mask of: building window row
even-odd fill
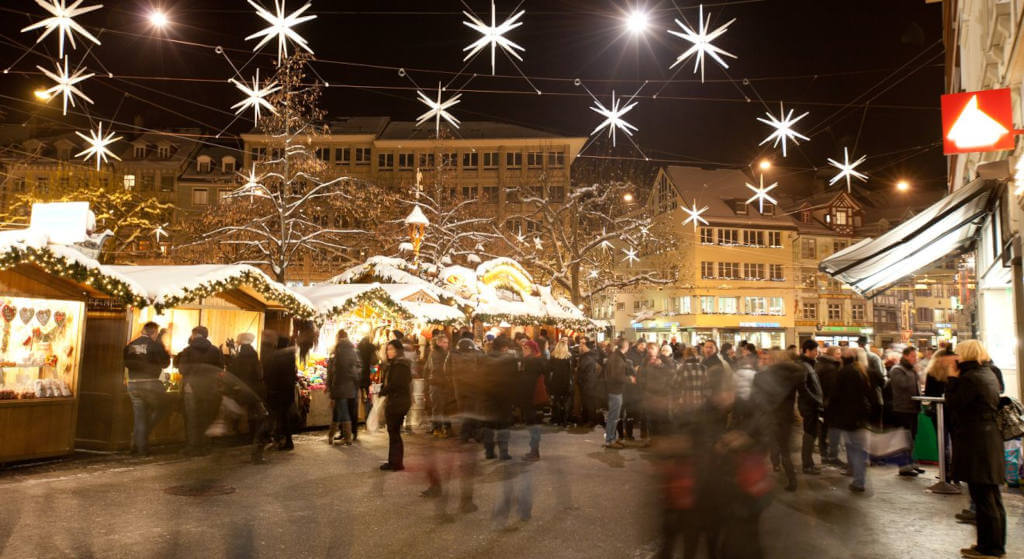
[[[700,243],[704,245],[740,246],[761,248],[765,247],[774,248],[782,248],[782,231],[772,231],[726,228],[701,227],[699,232]]]
[[[785,281],[783,265],[779,264],[749,263],[742,263],[742,268],[739,262],[717,262],[717,268],[715,262],[701,261],[701,279],[708,280],[718,279],[760,281],[766,280],[775,281]]]
[[[844,306],[842,302],[828,302],[825,304],[826,314],[825,316],[828,322],[840,322],[844,320]],[[805,320],[818,320],[819,303],[815,301],[806,301],[801,304],[801,317]],[[866,317],[866,303],[851,303],[850,308],[850,320],[853,322],[864,322]]]
[[[481,156],[484,170],[496,170],[499,166],[501,152],[486,152],[468,151],[461,154],[454,152],[440,153],[438,158],[436,153],[386,152],[378,152],[378,166],[386,171],[395,169],[394,163],[397,155],[398,169],[411,170],[418,165],[422,169],[433,168],[437,162],[446,167],[457,167],[461,161],[462,169],[475,170],[480,168]],[[370,165],[373,147],[321,147],[315,149],[315,156],[322,161],[339,165]],[[549,168],[564,168],[566,164],[566,152],[531,151],[526,153],[526,167],[532,169],[539,169],[545,166]],[[505,169],[515,170],[523,168],[524,158],[523,152],[505,152]],[[266,159],[268,152],[267,147],[251,147],[249,151],[251,158],[255,161]],[[280,157],[280,150],[276,148],[269,151],[272,160]]]
[[[699,296],[684,296],[672,297],[666,301],[668,312],[681,315],[696,314],[756,315],[783,316],[785,312],[785,302],[783,297],[744,296],[720,297],[703,295]],[[643,300],[633,300],[633,311],[653,308],[653,301]],[[624,311],[624,304],[620,303],[617,307]]]

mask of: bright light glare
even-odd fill
[[[47,101],[51,98],[49,94],[45,89],[36,89],[33,93],[36,99],[43,101]]]
[[[909,182],[905,180],[900,180],[897,184],[896,186],[899,191],[904,192],[908,190],[909,190],[910,186]]]
[[[624,194],[623,199],[625,202],[632,202],[634,199],[633,194],[629,193],[625,193],[627,194]]]
[[[762,159],[759,163],[759,168],[762,170],[767,170],[771,168],[772,167],[772,163],[770,160],[766,159]]]
[[[168,18],[163,12],[158,10],[155,10],[150,13],[149,18],[150,23],[155,27],[160,28],[164,28],[169,22]]]
[[[649,17],[647,13],[639,10],[633,10],[628,16],[626,20],[626,27],[629,32],[635,35],[641,34],[647,30],[649,23]]]

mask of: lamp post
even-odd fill
[[[416,205],[404,221],[409,228],[409,232],[413,247],[414,259],[414,266],[417,274],[419,270],[420,261],[419,257],[421,244],[424,238],[426,227],[430,224],[429,220],[423,212],[419,204]]]

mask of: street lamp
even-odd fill
[[[634,35],[639,35],[645,32],[649,25],[649,17],[647,13],[639,9],[633,9],[626,18],[626,27],[629,32]]]
[[[38,100],[46,102],[50,100],[51,96],[50,96],[45,89],[36,89],[33,93],[34,97]]]
[[[897,182],[896,186],[897,190],[901,192],[905,192],[908,191],[910,187],[910,183],[906,180],[901,180]]]
[[[632,193],[627,193],[623,195],[623,200],[628,203],[630,203],[634,201],[634,197]]]
[[[148,18],[150,23],[154,28],[161,29],[165,28],[169,23],[167,16],[164,12],[158,9],[153,9],[149,14]]]
[[[419,258],[420,248],[425,235],[425,229],[431,223],[423,212],[419,204],[416,205],[404,221],[409,228],[414,254],[414,266],[418,272],[419,266]]]
[[[765,158],[766,159],[762,159],[759,163],[758,166],[762,171],[766,171],[770,169],[772,167],[772,163],[769,159]]]

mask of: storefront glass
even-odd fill
[[[2,337],[0,341],[0,400],[48,398],[71,398],[76,385],[81,351],[81,338],[84,315],[84,303],[73,301],[12,297],[2,297],[0,301],[0,316],[2,320]]]

